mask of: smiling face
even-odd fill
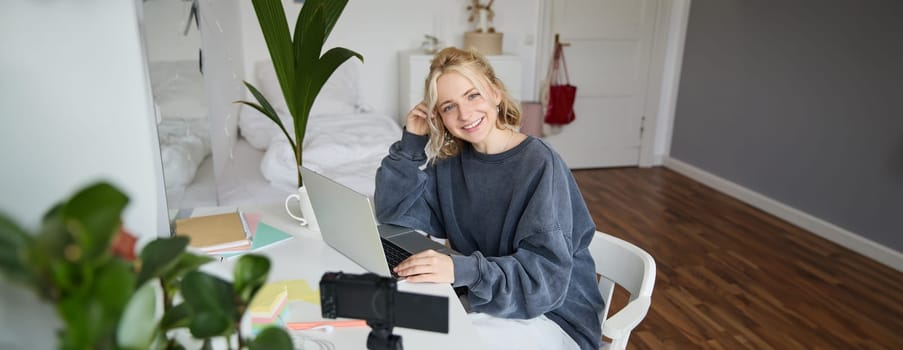
[[[477,150],[482,150],[502,136],[502,130],[497,126],[498,112],[497,106],[501,98],[488,83],[482,92],[468,79],[459,73],[452,71],[441,75],[437,81],[437,99],[436,110],[441,118],[446,130],[459,139],[473,144]]]
[[[515,131],[520,123],[521,115],[518,103],[510,97],[503,82],[498,79],[488,61],[476,51],[467,51],[452,47],[448,47],[436,54],[430,64],[430,72],[425,82],[423,102],[428,109],[429,140],[425,149],[429,162],[456,156],[462,151],[464,146],[471,145],[478,152],[486,154],[496,154],[506,150],[509,142],[518,142]]]

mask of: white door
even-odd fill
[[[551,26],[552,34],[559,33],[562,41],[571,45],[564,48],[571,84],[577,86],[577,97],[575,103],[575,121],[556,130],[547,128],[545,138],[562,156],[570,168],[587,168],[625,166],[635,166],[639,164],[644,111],[651,50],[659,0],[553,0]]]

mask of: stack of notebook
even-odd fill
[[[233,257],[257,250],[273,244],[288,240],[294,237],[289,234],[260,222],[260,214],[233,212],[222,214],[193,217],[176,220],[175,225],[177,235],[190,237],[189,246],[205,253],[222,257]]]
[[[326,329],[344,327],[366,327],[366,321],[345,318],[331,319],[326,319],[322,317],[319,291],[312,288],[306,280],[296,279],[273,282],[265,284],[255,296],[248,309],[251,319],[252,333],[257,334],[264,328],[275,325],[291,330]]]
[[[252,302],[249,306],[248,311],[251,317],[251,321],[253,325],[267,325],[277,323],[279,315],[283,310],[288,300],[289,293],[287,286],[275,284],[267,284],[260,289]]]
[[[237,212],[223,214],[202,216],[176,220],[176,235],[190,237],[189,245],[193,248],[209,254],[250,249],[251,245],[251,234],[246,221],[242,214]]]

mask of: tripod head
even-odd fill
[[[392,333],[393,326],[378,322],[371,321],[367,321],[367,325],[371,327],[371,331],[368,336],[367,341],[367,348],[373,350],[403,350],[402,336],[396,335]]]

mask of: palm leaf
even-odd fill
[[[300,47],[298,43],[305,40],[303,37],[309,30],[315,12],[319,11],[323,17],[323,25],[320,30],[324,37],[327,39],[347,4],[348,0],[309,0],[304,5],[297,19],[294,34],[295,52],[296,58],[300,53]]]
[[[353,57],[356,57],[363,62],[363,56],[357,52],[341,47],[337,47],[329,50],[319,59],[316,69],[313,70],[313,75],[311,83],[311,91],[313,96],[317,96],[329,77],[334,73],[336,69],[349,59]],[[314,102],[312,99],[311,104]]]
[[[345,49],[333,50],[320,57],[325,42],[346,7],[348,0],[307,0],[297,17],[293,36],[289,38],[287,24],[281,0],[252,0],[265,39],[287,104],[294,123],[294,142],[279,118],[266,101],[251,85],[246,84],[260,104],[242,101],[238,102],[255,108],[277,124],[290,141],[298,166],[303,164],[302,147],[310,111],[316,98],[329,76],[345,61],[354,55],[363,61],[361,54]],[[303,185],[299,171],[298,176],[299,186]]]
[[[312,78],[325,40],[324,33],[316,30],[309,30],[303,36],[303,40],[300,46],[300,56],[296,56],[296,63],[295,72],[298,86],[295,94],[296,101],[301,103],[300,113],[294,116],[295,123],[294,127],[295,135],[300,141],[296,143],[295,148],[296,157],[301,165],[301,149],[309,115],[316,93],[312,91],[320,89],[312,87]],[[314,9],[313,17],[309,25],[312,28],[321,28],[323,25],[323,19],[319,7]]]
[[[281,0],[252,0],[253,5],[265,40],[282,90],[290,112],[294,116],[297,108],[297,101],[290,100],[290,96],[295,96],[295,84],[294,75],[295,63],[292,48],[292,42],[285,13],[282,5]]]
[[[302,46],[301,46],[304,41],[304,35],[310,31],[309,29],[314,16],[324,5],[321,1],[312,0],[306,2],[302,8],[297,18],[294,30],[292,44],[293,53],[295,58],[303,56]]]
[[[302,110],[299,111],[300,115],[293,115],[296,121],[301,116],[306,119],[311,105],[307,103],[308,85],[311,76],[310,72],[320,54],[322,47],[322,41],[325,40],[321,35],[309,35],[313,32],[311,28],[317,28],[314,19],[323,16],[319,13],[327,4],[321,1],[313,0],[306,3],[302,8],[297,20],[294,33],[292,47],[295,63],[294,71],[297,87],[297,89],[291,97],[302,104]],[[317,37],[321,38],[316,46],[312,42],[311,37]],[[299,128],[299,123],[295,124],[296,135]],[[301,125],[301,129],[305,129],[306,123]]]
[[[247,82],[243,82],[258,102],[260,105],[245,101],[237,101],[235,102],[247,105],[259,111],[276,124],[287,138],[293,149],[295,148],[295,143],[287,131],[278,114],[272,106],[262,94],[254,86]]]
[[[318,61],[326,38],[323,32],[312,30],[308,30],[303,36],[303,40],[300,44],[300,51],[296,51],[296,61],[295,72],[298,84],[298,88],[296,98],[307,106],[311,106],[315,95],[311,95],[311,84],[314,70]],[[321,11],[318,7],[314,12],[313,17],[309,25],[313,28],[318,28],[323,26],[323,19]]]
[[[324,37],[329,37],[331,32],[345,8],[347,4],[348,0],[331,0],[329,1],[324,1],[326,4],[323,9],[324,23]]]

